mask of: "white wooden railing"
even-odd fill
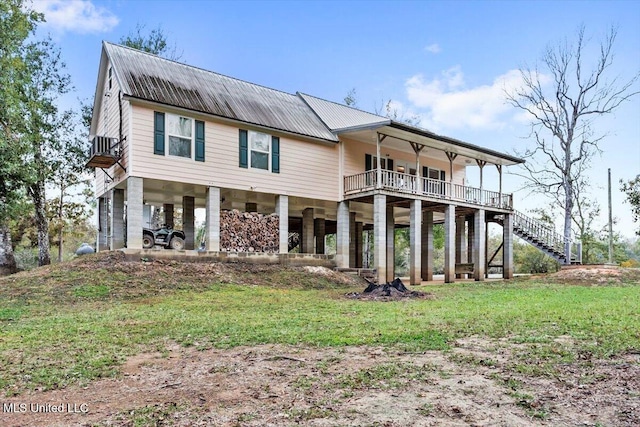
[[[381,170],[381,184],[377,186],[377,170],[370,170],[365,172],[344,177],[344,195],[351,195],[370,190],[381,189],[404,194],[443,199],[511,210],[513,206],[512,201],[512,195],[461,185],[435,179],[419,177],[408,174],[385,170]]]

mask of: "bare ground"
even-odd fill
[[[617,359],[565,365],[556,378],[515,376],[506,367],[512,359],[512,351],[505,340],[491,341],[477,337],[458,341],[451,352],[398,353],[394,349],[371,347],[317,348],[271,345],[220,350],[200,350],[169,344],[167,353],[141,354],[128,360],[118,378],[100,380],[85,386],[42,392],[37,391],[6,399],[2,403],[53,405],[68,404],[64,413],[42,412],[0,413],[1,424],[7,426],[130,426],[137,425],[290,426],[297,425],[322,426],[640,426],[640,355],[632,354]]]
[[[0,426],[140,426],[144,425],[215,426],[522,426],[640,426],[640,353],[627,354],[611,359],[594,359],[587,355],[585,359],[557,366],[552,375],[525,375],[513,367],[527,351],[526,345],[509,341],[472,337],[456,341],[448,352],[400,353],[394,348],[366,347],[319,348],[276,345],[203,350],[166,343],[166,352],[140,354],[127,360],[118,377],[52,391],[33,391],[2,400],[0,410]],[[280,269],[269,266],[184,265],[173,263],[127,263],[116,253],[76,261],[74,269],[91,273],[97,267],[127,274],[128,282],[135,282],[137,275],[156,274],[154,293],[171,292],[176,285],[171,276],[177,272],[191,279],[190,288],[197,288],[200,279],[204,288],[212,277],[222,277],[234,283],[243,283],[247,277],[271,286]],[[623,270],[600,267],[562,270],[546,280],[584,286],[619,284],[628,279],[640,280],[640,270]],[[352,285],[356,283],[331,271],[306,269],[333,282]],[[10,287],[12,280],[5,280],[6,291],[18,295],[32,291],[25,284]],[[136,297],[134,285],[113,289],[118,298]],[[42,280],[55,280],[56,269],[52,267],[38,271]],[[571,337],[557,339],[558,346],[572,346]],[[69,291],[58,286],[56,296],[64,295]],[[31,404],[42,406],[36,412]],[[61,407],[64,412],[52,412]]]

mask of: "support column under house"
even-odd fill
[[[288,243],[288,228],[289,224],[288,209],[288,195],[277,195],[275,203],[275,212],[278,216],[279,220],[279,254],[285,254],[289,252]]]
[[[206,195],[206,240],[207,250],[216,252],[220,251],[220,188],[216,187],[208,187]]]
[[[421,245],[422,249],[421,254],[421,277],[423,281],[433,281],[433,254],[434,248],[433,211],[424,211],[422,214],[422,222]]]
[[[453,283],[455,280],[455,240],[456,234],[455,211],[455,206],[451,205],[446,205],[444,215],[444,240],[445,238],[444,247],[444,283]]]
[[[324,218],[317,218],[314,225],[315,231],[315,242],[316,254],[325,254],[325,244],[326,224]]]
[[[183,231],[185,234],[185,250],[193,250],[195,245],[195,201],[194,197],[190,196],[183,196],[182,202],[183,206],[182,221],[183,219]]]
[[[422,214],[422,202],[419,200],[412,200],[410,203],[410,254],[409,265],[410,285],[419,285],[421,282],[421,256]]]
[[[125,244],[124,209],[124,203],[125,195],[123,189],[113,189],[111,195],[112,193],[111,213],[110,217],[111,225],[110,242],[109,244],[110,250],[114,250],[124,248]],[[142,230],[140,230],[141,234]]]
[[[336,246],[336,263],[338,268],[349,268],[349,224],[350,220],[349,213],[349,201],[343,201],[338,203],[337,214]]]
[[[386,281],[390,282],[394,280],[395,272],[395,226],[394,209],[392,205],[387,205],[386,210]]]
[[[486,260],[485,247],[485,230],[486,226],[485,219],[485,213],[484,209],[479,209],[474,213],[473,241],[474,279],[477,281],[484,281],[485,277],[485,264]]]
[[[301,245],[302,243],[301,252],[303,253],[312,254],[315,252],[314,247],[314,212],[313,208],[305,208],[302,213],[302,228]]]
[[[138,177],[128,177],[127,182],[126,196],[127,200],[127,212],[126,216],[127,220],[127,248],[134,249],[142,249],[143,209],[143,179]]]
[[[374,226],[374,258],[373,263],[377,273],[377,279],[378,283],[385,283],[387,279],[387,225],[387,217],[386,195],[376,194],[374,196],[373,216]]]

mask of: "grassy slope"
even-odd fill
[[[44,268],[0,280],[0,386],[6,394],[14,394],[30,388],[59,388],[100,377],[114,375],[127,356],[146,350],[164,350],[166,341],[175,341],[184,345],[229,347],[267,343],[278,343],[329,346],[352,345],[394,345],[408,350],[447,349],[454,339],[474,335],[493,337],[526,344],[513,367],[521,372],[551,373],[554,363],[592,356],[601,357],[640,349],[640,282],[636,277],[608,286],[568,286],[531,280],[445,285],[428,288],[437,299],[381,303],[346,299],[344,293],[362,290],[362,286],[352,281],[311,275],[300,270],[271,267],[176,264],[125,263],[118,254],[101,254],[70,263]],[[562,336],[573,337],[571,346],[560,345],[553,339]]]

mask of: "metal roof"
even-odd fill
[[[123,93],[132,97],[214,115],[274,129],[335,142],[339,140],[300,97],[180,63],[127,47],[104,42],[104,46],[116,77],[121,86]]]
[[[302,93],[290,94],[163,58],[128,47],[103,42],[104,50],[110,62],[114,73],[124,94],[134,98],[196,111],[246,123],[323,140],[337,142],[340,133],[374,130],[396,138],[425,143],[429,141],[438,141],[438,148],[466,155],[473,158],[486,159],[497,164],[510,164],[523,163],[522,159],[437,134],[374,114]],[[101,66],[98,84],[99,88],[105,71]],[[100,103],[94,103],[94,112],[100,107]]]
[[[368,128],[374,128],[390,124],[391,120],[389,118],[373,114],[344,105],[329,101],[306,94],[298,93],[298,94],[331,130],[337,133]]]

